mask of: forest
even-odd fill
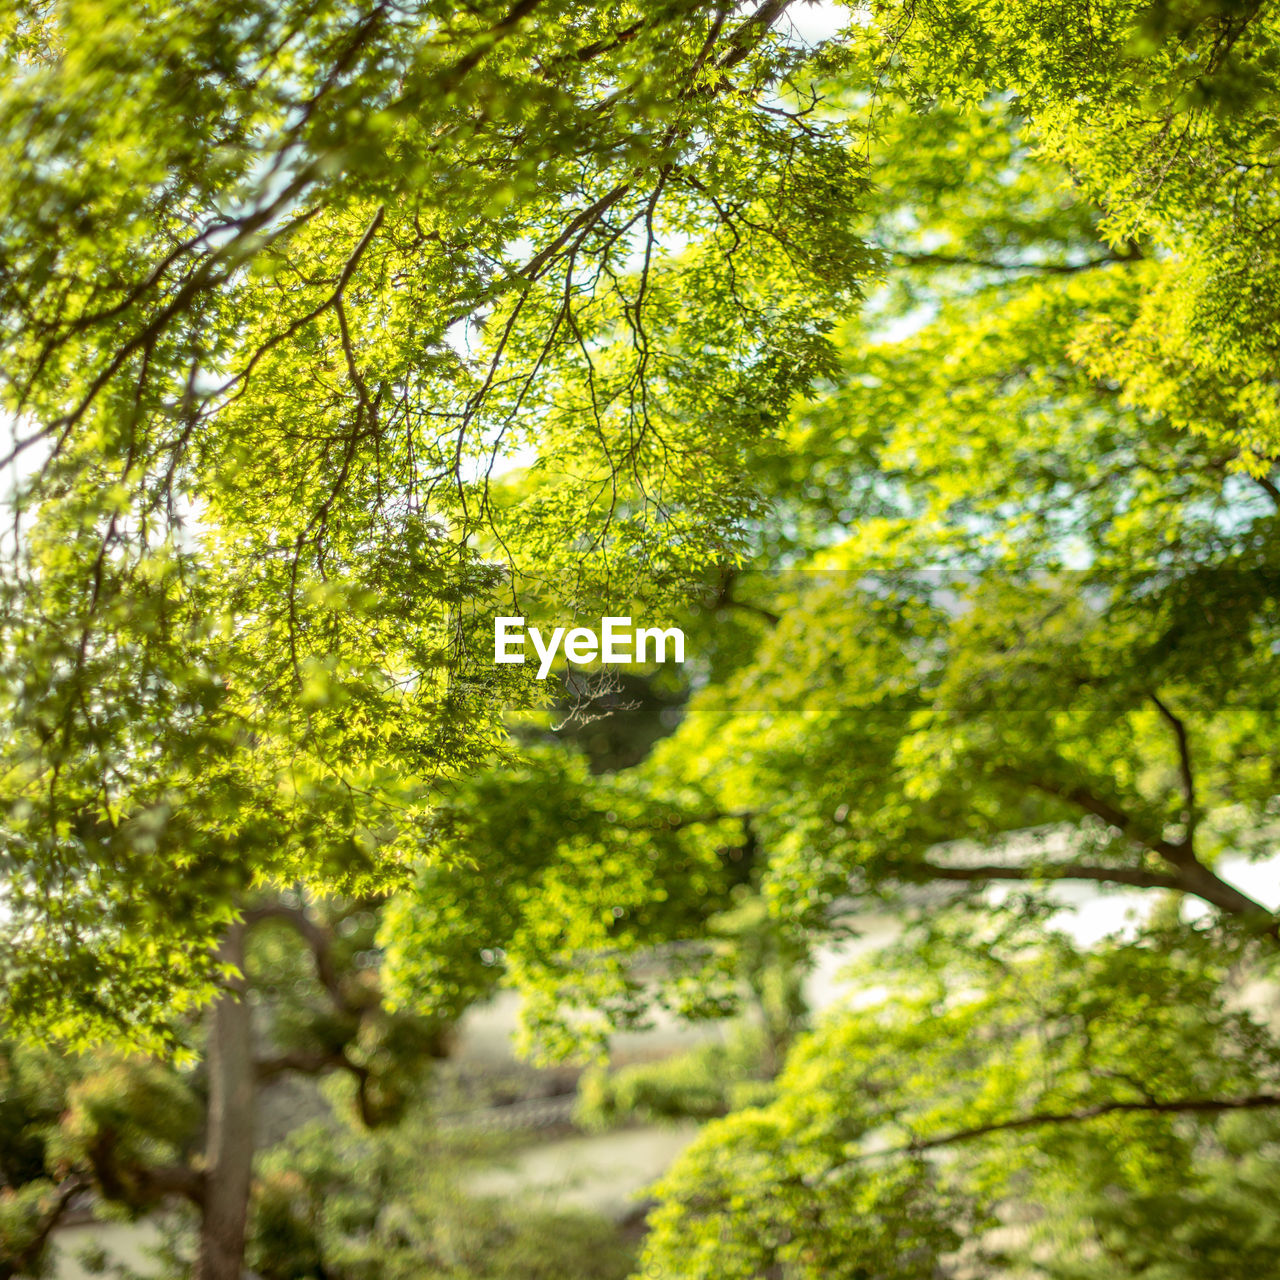
[[[1265,0],[9,0],[0,22],[0,1280],[1030,1280],[1280,1280],[1280,12]]]

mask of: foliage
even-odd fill
[[[200,1149],[210,1124],[209,1027],[194,1019],[185,1029],[186,1061],[100,1050],[71,1055],[6,1040],[0,1047],[0,1274],[27,1274],[47,1261],[46,1244],[76,1198],[91,1196],[99,1215],[135,1218],[183,1205],[182,1225],[204,1208],[210,1175]],[[332,900],[322,908],[277,898],[258,900],[248,913],[252,922],[245,972],[255,1025],[247,1066],[259,1098],[281,1078],[341,1074],[349,1084],[334,1100],[338,1113],[369,1128],[394,1124],[421,1095],[433,1061],[445,1052],[448,1030],[437,1021],[382,1009],[372,940],[377,926],[376,903]]]
[[[366,1118],[397,1115],[408,1091],[395,1065],[503,981],[523,991],[528,1042],[551,1054],[603,1053],[612,1029],[758,1006],[773,1092],[713,1122],[663,1186],[647,1260],[675,1276],[924,1277],[976,1268],[1191,1279],[1269,1265],[1273,1124],[1238,1124],[1277,1106],[1275,1042],[1236,984],[1273,976],[1276,912],[1233,880],[1232,859],[1269,854],[1276,815],[1280,637],[1276,117],[1280,32],[1272,8],[1233,0],[878,1],[813,47],[786,36],[787,0],[745,11],[695,0],[636,6],[560,0],[477,5],[25,0],[0,28],[0,323],[18,476],[11,565],[0,578],[0,706],[4,727],[4,1018],[25,1031],[183,1048],[195,1006],[230,981],[212,949],[261,892],[393,897],[370,952],[398,1011],[378,1013],[373,983],[318,980],[332,998],[277,1006],[280,1056],[350,1071]],[[529,680],[486,661],[492,611],[585,613],[611,598],[643,600],[706,623],[679,726],[648,755],[596,740],[589,760],[555,746]],[[14,1057],[16,1107],[0,1113],[23,1169],[3,1221],[38,1254],[48,1127],[92,1180],[94,1134],[117,1132],[131,1170],[186,1157],[181,1131],[135,1117],[173,1083],[149,1067],[43,1085]],[[316,1136],[307,1180],[271,1166],[258,1222],[292,1263],[370,1266],[369,1241],[405,1266],[489,1267],[484,1258],[422,1259],[448,1235],[383,1221],[368,1186],[392,1167]],[[929,924],[878,963],[888,1000],[831,1018],[792,1049],[808,958],[871,910]],[[595,1109],[715,1112],[746,1100],[708,1073],[733,1069],[708,1050],[691,1081],[641,1071],[600,1086]],[[1062,881],[1147,892],[1131,934],[1085,948],[1052,930]]]
[[[1119,240],[1108,228],[1115,205],[1082,180],[1067,189],[1075,161],[1052,145],[1053,72],[1078,95],[1059,105],[1092,119],[1097,95],[1160,80],[1159,53],[1136,54],[1125,32],[1142,14],[1108,7],[1086,67],[1064,11],[1047,10],[1031,18],[1043,45],[997,38],[996,26],[1022,20],[965,5],[923,6],[897,28],[882,11],[865,36],[894,45],[875,101],[848,92],[849,110],[875,116],[866,232],[894,266],[885,288],[843,330],[842,374],[796,414],[783,446],[761,448],[757,472],[775,496],[774,514],[757,527],[760,569],[804,572],[738,574],[731,605],[756,610],[757,626],[738,630],[736,648],[716,647],[714,678],[691,699],[685,721],[645,767],[656,785],[698,785],[718,811],[748,816],[766,887],[783,917],[819,932],[857,904],[893,902],[921,881],[978,886],[977,908],[988,910],[990,880],[1048,882],[1064,876],[1195,894],[1249,929],[1270,927],[1269,914],[1213,872],[1223,852],[1266,853],[1273,816],[1277,527],[1276,485],[1232,440],[1232,412],[1203,405],[1194,436],[1167,403],[1152,405],[1093,367],[1088,335],[1142,306],[1180,266],[1157,221]],[[1119,113],[1078,145],[1127,147],[1136,121]],[[1265,42],[1270,19],[1250,14],[1239,38]],[[1208,8],[1199,17],[1210,27],[1227,17]]]
[[[442,785],[503,749],[502,707],[537,699],[524,681],[479,661],[500,583],[657,582],[669,593],[741,543],[741,520],[757,506],[744,472],[746,447],[778,426],[794,394],[831,363],[832,318],[856,295],[870,260],[852,227],[822,211],[857,199],[865,184],[847,124],[807,110],[839,51],[804,47],[776,26],[787,5],[769,2],[747,16],[704,0],[621,7],[585,0],[506,4],[136,3],[132,0],[22,0],[1,25],[0,331],[6,352],[0,402],[14,426],[18,472],[12,562],[0,580],[8,902],[3,964],[6,1017],[28,1029],[153,1045],[173,1031],[167,1017],[210,996],[218,978],[210,951],[244,894],[264,881],[359,893],[395,884],[416,851],[416,827]],[[503,474],[532,463],[544,483],[502,485]]]
[[[818,937],[869,910],[934,924],[942,939],[908,934],[895,956],[871,960],[861,982],[884,1002],[833,1016],[791,1054],[772,1102],[713,1123],[660,1187],[648,1264],[682,1276],[1209,1275],[1273,1269],[1262,1254],[1273,1223],[1252,1189],[1274,1177],[1275,1040],[1235,985],[1273,977],[1274,913],[1232,885],[1221,859],[1274,850],[1277,496],[1265,431],[1273,392],[1250,373],[1256,404],[1248,412],[1225,365],[1268,347],[1269,306],[1241,307],[1224,274],[1275,190],[1267,168],[1231,170],[1251,196],[1217,182],[1237,144],[1266,148],[1267,87],[1230,109],[1171,98],[1176,49],[1194,59],[1197,38],[1134,54],[1139,11],[1106,7],[1084,29],[1062,10],[919,7],[870,34],[895,44],[881,100],[870,231],[895,267],[886,287],[844,331],[843,374],[797,414],[785,447],[761,451],[760,473],[776,492],[775,515],[760,525],[761,563],[811,572],[740,574],[735,598],[778,620],[758,626],[647,765],[652,776],[703,786],[713,807],[751,815],[762,890],[798,937]],[[1133,935],[1086,948],[1049,928],[1063,878],[1165,894],[1138,915]],[[1273,48],[1269,15],[1201,8],[1198,23]],[[1269,271],[1266,236],[1248,250],[1259,280]],[[1153,361],[1144,323],[1176,354]]]
[[[1196,1280],[1236,1272],[1267,1279],[1276,1275],[1276,1224],[1271,1193],[1277,1174],[1277,1131],[1273,1118],[1248,1114],[1226,1117],[1216,1127],[1209,1151],[1198,1154],[1189,1176],[1116,1185],[1112,1178],[1103,1186],[1099,1176],[1108,1174],[1107,1162],[1100,1159],[1083,1186],[1076,1180],[1058,1190],[1034,1236],[1040,1254],[1053,1250],[1055,1260],[1049,1273],[1070,1280],[1121,1273],[1149,1280],[1167,1276]],[[1072,1231],[1083,1236],[1084,1249],[1062,1248],[1078,1243],[1069,1239]]]
[[[1265,474],[1276,451],[1274,389],[1267,386],[1263,352],[1275,343],[1275,110],[1279,66],[1276,18],[1267,6],[1226,2],[1117,0],[1092,7],[1085,16],[1072,4],[1016,5],[999,10],[967,0],[879,7],[873,37],[888,81],[922,106],[945,97],[973,103],[995,94],[1008,94],[1031,123],[1043,153],[1066,166],[1073,182],[1101,212],[1101,230],[1112,245],[1144,243],[1161,257],[1159,277],[1132,311],[1102,320],[1087,344],[1091,364],[1114,377],[1131,401],[1231,448],[1254,474]]]
[[[420,1117],[383,1136],[365,1137],[320,1123],[299,1131],[267,1156],[261,1167],[262,1186],[250,1239],[249,1260],[263,1280],[304,1280],[313,1275],[358,1280],[368,1277],[447,1277],[451,1280],[501,1280],[514,1275],[553,1280],[622,1280],[631,1267],[631,1251],[611,1225],[589,1215],[484,1199],[466,1192],[467,1159],[432,1137],[429,1120]],[[424,1144],[430,1144],[432,1159],[424,1166]]]
[[[660,1002],[677,1014],[721,1013],[732,996],[731,977],[704,945],[679,946],[696,939],[706,918],[705,901],[718,902],[737,876],[732,843],[720,843],[722,815],[696,811],[697,795],[661,795],[628,778],[593,780],[580,756],[530,748],[517,768],[478,773],[460,790],[456,803],[438,808],[426,840],[437,858],[423,867],[414,889],[389,903],[382,928],[389,999],[440,1017],[451,1018],[507,977],[526,993],[521,1018],[532,1043],[551,1056],[598,1052],[611,1025],[643,1026],[651,1010],[651,985],[630,972],[635,950],[667,947],[671,969],[661,987]],[[566,1005],[582,1016],[565,1018]]]
[[[1149,1273],[1207,1277],[1229,1248],[1213,1208],[1230,1154],[1238,1150],[1244,1132],[1221,1118],[1276,1090],[1280,1048],[1263,1020],[1231,999],[1218,940],[1191,931],[1110,944],[1085,954],[1031,915],[1032,927],[976,938],[953,922],[869,962],[866,975],[888,988],[882,1003],[835,1013],[799,1044],[778,1082],[776,1101],[711,1124],[665,1179],[647,1255],[654,1265],[684,1276],[757,1275],[775,1265],[787,1276],[931,1276],[961,1263],[1029,1263],[1036,1245],[1009,1243],[999,1210],[1031,1205],[1042,1217],[1048,1275],[1093,1274],[1088,1261],[1099,1242],[1119,1274],[1145,1275],[1160,1255],[1158,1218],[1130,1235],[1127,1227],[1141,1204],[1180,1203],[1192,1217],[1187,1232],[1214,1246],[1205,1254],[1178,1253],[1180,1270]],[[1269,1122],[1247,1179],[1273,1166]],[[1247,1199],[1238,1209],[1242,1222],[1251,1217]]]
[[[1275,813],[1278,494],[1267,435],[1274,380],[1246,363],[1271,347],[1269,303],[1239,307],[1232,255],[1245,252],[1258,281],[1272,271],[1262,219],[1275,196],[1267,150],[1275,26],[1269,12],[1204,8],[1182,15],[1108,5],[1082,34],[1073,12],[962,5],[880,9],[864,38],[885,51],[874,96],[848,83],[841,105],[868,122],[872,177],[861,226],[890,268],[885,288],[841,329],[842,366],[776,443],[762,440],[751,461],[773,508],[751,524],[759,570],[719,579],[703,661],[683,722],[642,764],[597,782],[602,797],[623,784],[716,816],[797,956],[870,910],[940,921],[995,941],[981,964],[956,941],[905,952],[908,976],[933,994],[895,985],[877,1011],[834,1020],[791,1055],[773,1103],[713,1123],[662,1188],[649,1263],[678,1275],[921,1275],[988,1264],[1059,1274],[1220,1274],[1271,1229],[1250,1188],[1271,1171],[1268,1120],[1252,1146],[1242,1126],[1276,1104],[1274,1046],[1263,1024],[1234,1004],[1233,975],[1269,977],[1275,914],[1234,885],[1223,859],[1271,854]],[[1086,949],[1048,929],[1062,880],[1149,892],[1133,938]],[[698,1113],[719,1103],[640,1071],[616,1085]],[[554,986],[559,1017],[599,1005],[591,968],[582,986]],[[625,972],[634,984],[654,974],[644,939],[633,938]],[[679,924],[691,950],[729,897]],[[1232,1158],[1249,1149],[1250,1172],[1226,1192]],[[1205,57],[1223,73],[1184,95]],[[539,998],[543,978],[516,964],[510,972]],[[1032,1206],[1043,1227],[1009,1229]],[[1169,348],[1154,361],[1144,324]],[[1218,1205],[1239,1196],[1226,1227]],[[645,824],[617,808],[619,828]],[[1183,1233],[1160,1229],[1184,1211]]]
[[[1136,600],[1119,587],[1087,589],[1077,575],[1052,580],[985,575],[969,579],[912,574],[861,579],[840,572],[813,576],[794,607],[741,675],[692,702],[689,718],[658,753],[658,767],[675,770],[689,761],[722,810],[747,811],[768,853],[764,884],[786,915],[816,923],[857,895],[876,895],[928,880],[981,885],[999,879],[1049,881],[1061,877],[1191,892],[1250,925],[1267,913],[1209,869],[1222,850],[1240,846],[1239,832],[1269,822],[1274,784],[1267,749],[1259,759],[1251,750],[1274,734],[1274,584],[1270,572],[1225,574],[1158,585]],[[1213,642],[1219,663],[1206,670],[1201,654]]]
[[[156,1208],[181,1185],[176,1172],[192,1152],[199,1135],[199,1105],[192,1075],[137,1056],[66,1057],[50,1051],[5,1042],[0,1087],[4,1116],[0,1139],[0,1276],[45,1275],[50,1259],[47,1249],[53,1230],[75,1198],[92,1189],[106,1196],[115,1215],[134,1217]]]
[[[725,1038],[712,1040],[689,1050],[658,1061],[635,1063],[609,1070],[596,1066],[583,1075],[574,1114],[575,1122],[588,1128],[604,1130],[630,1123],[665,1123],[687,1119],[710,1120],[745,1106],[761,1104],[772,1091],[766,1077],[767,1042],[763,1031],[751,1025],[738,1025]]]

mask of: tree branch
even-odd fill
[[[1111,801],[1082,785],[1066,787],[1037,778],[1025,779],[1036,789],[1044,793],[1066,801],[1101,819],[1109,825],[1149,847],[1155,848],[1154,840],[1144,839],[1136,829],[1136,823],[1130,814]],[[1014,776],[1021,777],[1013,770],[1006,770]]]
[[[720,59],[717,65],[722,70],[726,70],[743,60],[750,52],[756,42],[764,37],[794,0],[765,0],[756,11],[733,31],[728,41],[729,49]]]
[[[36,1274],[50,1237],[59,1224],[75,1196],[87,1188],[87,1181],[82,1174],[73,1174],[55,1187],[51,1203],[32,1235],[18,1248],[0,1258],[0,1280],[6,1280],[28,1274]]]
[[[186,1165],[176,1164],[150,1168],[144,1171],[141,1179],[147,1191],[158,1199],[173,1195],[180,1195],[198,1207],[203,1206],[205,1195],[205,1178],[203,1173]]]
[[[1144,888],[1161,888],[1177,890],[1184,887],[1176,875],[1135,869],[1071,863],[1027,866],[985,864],[973,866],[944,866],[923,861],[921,867],[931,879],[965,882],[977,882],[997,879],[1020,880],[1044,880],[1071,879],[1114,883]]]
[[[1100,796],[1084,785],[1066,787],[1022,774],[1006,766],[999,772],[1047,794],[1066,801],[1102,819],[1141,846],[1161,856],[1176,871],[1177,889],[1200,898],[1228,914],[1267,922],[1264,934],[1280,942],[1280,927],[1273,912],[1219,877],[1196,858],[1190,846],[1183,842],[1176,844],[1153,834],[1143,832],[1133,817],[1115,803]]]
[[[254,1060],[255,1075],[260,1083],[265,1083],[280,1075],[291,1072],[308,1075],[318,1075],[332,1069],[341,1069],[357,1072],[362,1069],[353,1064],[341,1049],[293,1050],[270,1058]]]
[[[1000,262],[996,260],[975,258],[971,256],[924,252],[911,253],[899,251],[892,255],[895,262],[909,266],[946,266],[967,267],[986,270],[1036,272],[1055,275],[1071,275],[1113,263],[1131,261],[1133,256],[1111,254],[1077,263]]]
[[[1164,1101],[1148,1101],[1108,1102],[1066,1111],[1044,1111],[958,1130],[934,1137],[917,1139],[903,1146],[885,1151],[867,1152],[853,1161],[828,1171],[825,1178],[849,1164],[886,1156],[917,1153],[972,1140],[997,1133],[1017,1131],[1066,1123],[1079,1123],[1114,1114],[1217,1114],[1234,1111],[1267,1109],[1280,1106],[1280,1094],[1268,1093],[1225,1099],[1179,1099]]]
[[[1153,692],[1148,693],[1149,698],[1173,730],[1179,755],[1179,769],[1185,805],[1184,838],[1182,842],[1190,854],[1193,848],[1195,830],[1198,818],[1194,772],[1188,737],[1185,723]]]
[[[281,920],[291,925],[311,952],[317,978],[337,1008],[344,1013],[359,1016],[366,1011],[367,1005],[350,999],[343,990],[332,955],[332,935],[329,930],[316,923],[303,907],[291,907],[278,900],[247,909],[243,913],[245,923],[250,926],[268,920]]]
[[[1263,476],[1251,476],[1250,478],[1270,497],[1277,508],[1280,509],[1280,489],[1269,477]]]
[[[735,608],[753,613],[762,618],[771,626],[776,626],[781,620],[779,615],[760,605],[738,599],[733,595],[732,588],[738,576],[735,570],[730,569],[723,572],[719,590],[712,604],[712,608]]]
[[[151,1166],[120,1162],[118,1136],[113,1129],[107,1128],[97,1134],[86,1153],[90,1170],[98,1191],[105,1199],[136,1207],[146,1207],[176,1194],[201,1207],[205,1199],[205,1173],[186,1164],[175,1164]]]

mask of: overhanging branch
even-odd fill
[[[1022,881],[1072,879],[1148,888],[1182,889],[1182,883],[1175,875],[1137,869],[1073,863],[1028,865],[981,864],[970,866],[946,866],[925,862],[920,866],[930,879],[964,882],[978,882],[1001,879]]]
[[[1267,1109],[1280,1106],[1280,1094],[1263,1093],[1232,1098],[1186,1098],[1161,1101],[1111,1101],[1067,1110],[1035,1112],[1001,1121],[996,1121],[955,1130],[932,1137],[915,1139],[904,1145],[880,1151],[868,1151],[825,1172],[817,1181],[826,1181],[851,1166],[875,1159],[916,1154],[997,1134],[1071,1123],[1081,1123],[1114,1114],[1220,1114],[1235,1111]]]
[[[1172,842],[1149,830],[1117,802],[1099,794],[1085,784],[1059,784],[1006,766],[996,768],[999,774],[1061,800],[1102,819],[1137,845],[1157,854],[1173,869],[1174,884],[1168,886],[1202,899],[1227,914],[1267,922],[1263,933],[1280,942],[1280,927],[1273,912],[1218,876],[1197,858],[1187,840]],[[1190,796],[1194,799],[1194,779]]]

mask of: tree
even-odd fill
[[[1136,8],[1103,14],[1105,39],[1085,57],[1062,10],[993,17],[981,7],[940,10],[918,7],[908,42],[885,21],[866,36],[895,46],[878,96],[849,92],[849,111],[876,115],[865,232],[892,267],[885,287],[844,330],[842,366],[778,442],[761,442],[753,472],[774,505],[751,526],[763,572],[721,575],[708,598],[734,625],[711,640],[684,722],[641,766],[603,781],[598,795],[643,785],[655,804],[679,802],[692,836],[734,850],[792,938],[816,943],[869,908],[932,921],[950,940],[906,952],[904,982],[877,1011],[834,1018],[792,1056],[773,1103],[717,1123],[666,1182],[649,1262],[679,1275],[927,1275],[970,1264],[997,1212],[1038,1204],[1045,1218],[1033,1265],[1073,1276],[1101,1268],[1137,1275],[1175,1266],[1169,1215],[1192,1213],[1183,1233],[1215,1259],[1189,1277],[1251,1254],[1214,1216],[1234,1188],[1233,1224],[1267,1239],[1252,1188],[1269,1176],[1275,1048],[1259,1017],[1239,1010],[1235,975],[1268,979],[1275,964],[1276,911],[1235,884],[1223,858],[1273,853],[1276,784],[1277,498],[1265,428],[1269,380],[1247,375],[1261,406],[1252,418],[1225,368],[1142,358],[1141,329],[1173,311],[1170,343],[1230,344],[1235,370],[1269,343],[1266,305],[1213,329],[1205,262],[1225,269],[1274,191],[1232,148],[1264,145],[1270,79],[1232,105],[1179,97],[1186,67],[1220,36],[1217,65],[1247,75],[1230,50],[1242,42],[1269,68],[1275,33],[1266,14],[1203,10],[1190,29],[1133,52],[1145,18]],[[621,931],[586,944],[566,911],[550,926],[591,979],[556,984],[554,1006],[603,1004],[593,978],[605,963],[617,990],[659,976],[678,985],[728,893],[711,883],[658,957]],[[1146,892],[1136,938],[1085,949],[1047,928],[1062,880]],[[1135,183],[1104,203],[1093,175],[1144,147],[1171,176],[1157,194]],[[548,978],[520,953],[508,968],[542,1002]],[[1166,128],[1202,139],[1202,150],[1163,149]],[[1154,137],[1127,90],[1133,79],[1158,123]],[[1205,179],[1238,161],[1239,187]],[[1039,41],[1004,39],[1018,23],[1034,25]],[[1224,1170],[1247,1151],[1248,1172],[1235,1180]],[[1262,1115],[1256,1144],[1240,1127]],[[644,826],[615,807],[620,827]]]
[[[1267,279],[1268,240],[1250,241],[1275,186],[1239,149],[1264,151],[1275,32],[1263,12],[1200,10],[1182,31],[1131,61],[1142,11],[1109,9],[1083,31],[1055,10],[955,8],[919,10],[887,78],[906,68],[921,111],[881,104],[877,235],[897,269],[848,336],[844,370],[765,463],[777,487],[779,518],[761,527],[762,545],[817,573],[740,579],[736,592],[779,620],[732,676],[702,691],[654,762],[710,789],[713,808],[747,810],[764,852],[762,882],[780,916],[813,933],[871,904],[923,923],[893,951],[868,958],[863,982],[889,986],[884,1002],[834,1015],[791,1056],[774,1101],[715,1123],[661,1186],[648,1264],[684,1275],[921,1276],[998,1269],[1004,1274],[1191,1276],[1270,1271],[1255,1187],[1274,1176],[1275,1038],[1237,984],[1274,976],[1275,911],[1234,886],[1221,858],[1274,853],[1277,509],[1266,382],[1240,370],[1269,340],[1269,307],[1223,306],[1237,252]],[[1063,878],[1146,891],[1154,899],[1129,936],[1088,949],[1047,927]],[[1181,97],[1176,82],[1206,60],[1255,88],[1227,104],[1223,79]],[[1012,39],[1013,27],[1030,23],[1038,39]],[[1239,43],[1259,65],[1234,62]]]
[[[589,1213],[516,1200],[505,1203],[469,1192],[464,1177],[475,1167],[463,1143],[433,1132],[431,1121],[412,1116],[402,1125],[380,1134],[359,1136],[314,1126],[295,1133],[264,1161],[262,1189],[249,1257],[255,1272],[268,1280],[292,1280],[304,1276],[333,1276],[351,1280],[388,1276],[414,1280],[437,1277],[462,1280],[503,1280],[512,1274],[543,1280],[622,1280],[631,1272],[635,1250],[615,1224]]]
[[[1177,931],[1086,952],[1038,922],[981,936],[953,921],[890,958],[881,952],[866,976],[889,987],[885,1001],[831,1020],[798,1045],[768,1106],[745,1109],[709,1126],[663,1181],[647,1254],[647,1265],[686,1276],[915,1277],[974,1273],[1201,1277],[1255,1262],[1258,1276],[1275,1274],[1264,1243],[1274,1226],[1247,1196],[1231,1195],[1273,1175],[1278,1050],[1273,1034],[1255,1014],[1232,1005],[1222,945],[1206,931]],[[1231,1160],[1247,1152],[1250,1166],[1228,1174]],[[1176,1244],[1162,1235],[1177,1211]]]
[[[681,1012],[724,1012],[742,995],[738,957],[708,931],[745,884],[769,901],[778,953],[801,954],[861,904],[947,904],[981,923],[1030,911],[1063,877],[1135,888],[1210,911],[1217,956],[1269,964],[1276,917],[1222,872],[1220,854],[1265,841],[1275,793],[1276,634],[1274,16],[1260,4],[1059,4],[885,3],[816,48],[786,40],[784,0],[748,12],[694,2],[635,8],[546,1],[505,7],[272,5],[86,9],[26,3],[4,30],[3,146],[14,193],[0,222],[6,401],[25,466],[3,599],[11,890],[6,1014],[26,1028],[160,1044],[176,1007],[212,996],[233,1037],[246,1021],[233,993],[243,912],[262,883],[359,894],[405,888],[384,932],[392,991],[440,1016],[503,973],[525,989],[530,1026],[557,1052],[594,1046],[660,1001]],[[536,690],[473,659],[490,602],[528,598],[572,611],[616,593],[685,602],[699,588],[729,625],[710,648],[683,725],[640,766],[608,777],[544,752],[504,772],[504,708],[536,705]],[[930,1267],[988,1212],[990,1197],[913,1158],[863,1198],[912,1210],[875,1221],[842,1213],[838,1251],[805,1207],[811,1184],[775,1181],[790,1208],[772,1252],[691,1232],[692,1267]],[[1066,1097],[1061,1124],[1088,1123],[1129,1100]],[[1269,1107],[1263,1059],[1247,1059],[1239,1083]],[[814,572],[770,584],[733,559]],[[875,270],[887,285],[831,339]],[[235,1229],[207,1275],[239,1267]],[[736,1120],[803,1136],[771,1111]],[[986,888],[999,879],[1021,887],[1002,907]],[[772,1178],[777,1152],[741,1147]]]
[[[439,806],[424,837],[435,858],[425,861],[413,885],[390,901],[381,928],[387,996],[394,1006],[449,1017],[503,981],[516,983],[525,998],[520,1013],[525,1049],[555,1057],[598,1056],[615,1026],[642,1026],[651,1014],[652,983],[633,972],[637,953],[663,953],[672,967],[661,998],[674,1012],[706,1016],[729,1008],[736,984],[728,953],[700,945],[709,905],[726,901],[734,883],[743,879],[736,832],[717,814],[692,811],[686,797],[665,797],[633,779],[592,778],[582,757],[552,748],[528,749],[518,765],[474,774],[452,803]]]
[[[355,1121],[369,1130],[395,1122],[420,1093],[432,1060],[447,1051],[448,1027],[435,1020],[388,1014],[381,1006],[373,946],[378,904],[358,899],[310,905],[295,892],[259,897],[230,935],[237,949],[236,1000],[219,1001],[202,1017],[189,1020],[183,1063],[135,1054],[87,1053],[65,1060],[52,1051],[9,1041],[4,1044],[4,1162],[0,1182],[5,1211],[0,1244],[0,1274],[36,1274],[54,1229],[77,1199],[87,1194],[131,1217],[183,1204],[195,1220],[201,1266],[222,1266],[229,1253],[242,1248],[255,1205],[265,1192],[252,1186],[254,1159],[262,1144],[257,1121],[263,1089],[288,1076],[344,1073],[351,1081],[349,1109]]]
[[[1063,166],[1071,181],[1097,211],[1100,231],[1113,250],[1159,257],[1132,308],[1102,317],[1084,344],[1087,365],[1109,374],[1133,403],[1233,450],[1247,472],[1265,477],[1275,454],[1275,399],[1263,353],[1274,347],[1276,247],[1273,125],[1277,80],[1275,15],[1263,4],[1116,1],[1081,14],[1072,4],[1011,5],[998,11],[966,0],[881,6],[869,31],[889,90],[927,107],[948,100],[968,105],[1004,96],[1016,102],[1042,154]]]
[[[0,135],[7,194],[0,217],[3,407],[15,430],[4,464],[19,463],[11,558],[0,584],[6,835],[4,1018],[27,1034],[172,1048],[187,1011],[213,998],[213,1046],[246,1039],[248,1014],[236,996],[245,908],[263,884],[356,895],[390,889],[420,852],[417,828],[445,785],[504,749],[503,708],[537,692],[474,659],[491,596],[536,569],[554,581],[657,578],[676,591],[690,570],[734,547],[751,495],[741,482],[743,446],[778,423],[793,393],[829,362],[831,314],[855,294],[868,260],[856,235],[821,211],[857,197],[862,175],[845,126],[812,110],[834,51],[802,47],[775,29],[788,4],[770,0],[747,14],[704,0],[622,8],[594,3],[415,5],[30,3],[9,12],[0,31]],[[211,1185],[228,1190],[227,1225],[201,1265],[205,1280],[237,1273],[247,1164],[231,1114],[248,1094],[242,1054],[212,1055]],[[504,505],[494,490],[503,469],[530,450],[555,485]]]
[[[1276,507],[1261,478],[1231,469],[1236,455],[1129,404],[1116,386],[1099,382],[1074,354],[1080,331],[1131,300],[1147,260],[1100,245],[1094,212],[1057,191],[1057,170],[1033,160],[1008,103],[883,119],[885,184],[875,227],[888,239],[901,224],[902,192],[929,193],[937,224],[922,220],[891,250],[904,265],[867,326],[850,322],[844,375],[798,414],[782,448],[763,448],[757,474],[775,496],[775,514],[755,527],[763,553],[806,572],[736,573],[706,594],[720,627],[694,621],[709,676],[676,733],[643,765],[601,783],[593,804],[614,817],[586,843],[590,868],[544,917],[557,938],[569,938],[565,909],[635,911],[636,892],[597,869],[634,865],[606,854],[647,834],[654,809],[673,805],[666,824],[686,833],[709,869],[737,854],[738,877],[754,878],[792,928],[823,938],[859,903],[906,900],[923,881],[964,889],[983,910],[991,881],[1046,885],[1063,878],[1189,894],[1237,921],[1246,933],[1275,929],[1271,913],[1212,869],[1224,849],[1263,851],[1274,795],[1276,573],[1273,568]],[[541,858],[559,869],[579,864],[556,784],[513,778],[468,804],[505,832],[520,813]],[[599,987],[601,970],[551,986],[545,940],[510,960],[535,1009]],[[608,956],[619,991],[629,982],[626,953],[658,939],[592,923],[597,938],[563,943],[562,959]],[[701,962],[695,943],[736,878],[714,878],[664,941],[684,940],[680,974]],[[994,225],[1012,227],[1019,256],[990,260],[970,243]],[[879,333],[927,299],[934,315],[925,327],[896,342]],[[620,782],[646,798],[644,815],[616,801]],[[960,185],[974,168],[988,176],[982,190]],[[944,252],[915,250],[951,234]],[[470,857],[498,837],[481,834]]]
[[[496,708],[516,691],[467,667],[470,610],[529,557],[547,573],[677,574],[727,548],[749,497],[738,482],[743,444],[777,423],[792,394],[828,361],[830,313],[854,292],[867,258],[854,234],[819,213],[861,190],[860,167],[839,120],[809,119],[805,107],[833,54],[796,45],[774,30],[787,5],[770,1],[744,17],[707,2],[629,9],[594,4],[420,5],[317,10],[309,3],[214,7],[22,4],[5,20],[3,118],[9,199],[2,217],[5,398],[22,464],[14,562],[3,583],[14,938],[5,958],[11,1015],[28,1024],[133,1039],[159,1028],[174,991],[211,992],[211,945],[243,892],[261,877],[351,889],[394,872],[433,784],[486,757],[501,740]],[[557,486],[501,509],[489,484],[507,456],[532,447]]]

